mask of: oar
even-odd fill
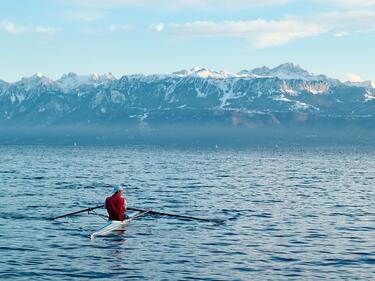
[[[49,219],[52,220],[53,220],[65,217],[70,216],[81,213],[86,212],[87,212],[91,211],[95,209],[102,208],[104,207],[104,205],[101,205],[97,206],[88,208],[78,211],[63,215],[62,215],[55,217]]]
[[[211,222],[216,222],[216,223],[220,222],[219,220],[215,220],[202,218],[195,217],[183,215],[173,214],[171,213],[159,212],[151,210],[147,210],[136,208],[134,208],[128,207],[127,210],[137,211],[141,212],[145,212],[145,214],[152,214],[168,216],[186,219],[202,221]],[[97,206],[88,208],[78,211],[62,215],[55,217],[49,219],[51,220],[55,220],[61,218],[66,217],[85,212],[87,212],[91,211],[95,209],[102,208],[104,207],[104,205],[101,205]]]
[[[138,211],[143,212],[150,211],[147,213],[152,214],[168,216],[193,220],[203,221],[210,222],[215,222],[215,220],[206,219],[202,218],[200,218],[189,216],[175,214],[169,213],[159,212],[151,210],[143,210],[143,209],[127,207],[127,210]]]

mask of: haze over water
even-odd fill
[[[294,279],[369,280],[375,278],[375,234],[374,208],[375,150],[371,148],[334,147],[316,148],[252,148],[240,150],[202,149],[168,149],[152,147],[84,147],[52,146],[0,146],[0,194],[2,202],[0,206],[0,280],[70,280],[74,279],[123,280],[186,280],[194,279],[217,280],[287,280]],[[125,192],[129,206],[208,218],[225,219],[225,224],[219,224],[182,220],[170,217],[147,216],[133,221],[124,232],[89,240],[89,234],[99,228],[104,221],[101,216],[84,214],[52,222],[47,218],[101,204],[112,191],[112,185],[125,179],[127,187]],[[103,209],[96,213],[105,214]]]

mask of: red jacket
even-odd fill
[[[126,207],[127,204],[125,199],[121,196],[120,197],[120,193],[117,193],[105,199],[105,207],[107,210],[109,216],[109,220],[116,220],[120,221],[124,220],[124,214]]]

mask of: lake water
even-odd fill
[[[0,146],[0,280],[74,280],[78,279],[123,280],[306,280],[328,279],[335,280],[375,280],[375,150],[345,147],[327,148],[252,148],[240,150],[202,149],[168,149],[148,147],[80,147],[46,146]],[[101,204],[112,191],[112,185],[126,179],[126,195],[129,206],[208,218],[218,218],[226,221],[222,224],[183,220],[170,217],[147,216],[134,221],[123,232],[90,240],[88,236],[105,222],[99,215],[86,213],[52,222],[47,218]],[[105,214],[105,210],[96,210],[100,214]]]

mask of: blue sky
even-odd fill
[[[189,69],[195,66],[234,72],[265,65],[272,67],[285,62],[293,62],[317,74],[323,73],[335,78],[355,80],[375,80],[375,0],[136,0],[17,0],[0,2],[0,80],[13,81],[38,72],[53,78],[59,78],[63,73],[74,72],[81,74],[111,72],[116,76],[137,73],[168,73],[182,69]]]

